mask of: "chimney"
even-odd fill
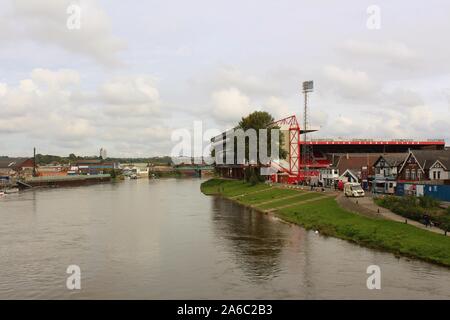
[[[36,176],[36,149],[34,146],[33,151],[33,176]]]

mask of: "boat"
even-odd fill
[[[5,192],[1,191],[0,192],[0,197],[5,195]]]
[[[3,192],[6,194],[10,194],[17,193],[19,192],[19,189],[17,188],[9,188],[11,189],[7,189]]]

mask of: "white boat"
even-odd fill
[[[3,192],[6,194],[10,194],[17,193],[19,192],[19,189],[17,188],[9,188],[11,189],[7,189]]]
[[[2,191],[0,191],[0,197],[5,195],[6,194]]]

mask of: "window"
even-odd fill
[[[437,173],[437,179],[440,180],[441,178],[441,173],[439,170]]]
[[[405,179],[408,180],[410,179],[410,170],[409,169],[405,169]]]
[[[436,180],[436,171],[433,171],[433,180]]]
[[[417,170],[413,169],[411,171],[411,180],[415,180],[416,178],[416,171]]]

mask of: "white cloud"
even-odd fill
[[[213,110],[213,114],[217,120],[221,121],[230,122],[237,122],[242,117],[253,111],[255,107],[250,105],[250,100],[247,96],[243,94],[236,88],[230,88],[217,91],[212,93]]]
[[[53,89],[56,89],[60,87],[64,87],[73,84],[75,85],[80,83],[80,78],[79,73],[73,70],[61,69],[56,71],[52,71],[47,69],[38,68],[33,70],[31,74],[31,78],[34,83],[41,84]]]
[[[81,8],[81,28],[71,30],[67,28],[67,20],[69,16],[66,9],[72,4],[77,4],[70,0],[42,0],[38,1],[18,0],[12,1],[12,11],[3,17],[8,20],[4,23],[14,35],[6,38],[7,40],[28,39],[50,45],[55,45],[69,52],[83,55],[89,57],[102,64],[107,65],[115,65],[120,63],[118,54],[124,47],[124,43],[112,34],[110,19],[96,0],[84,0],[77,2]]]
[[[274,96],[270,96],[263,104],[263,108],[262,109],[270,113],[276,120],[281,119],[290,115],[290,110],[289,103],[287,102],[283,99],[279,97]]]
[[[81,80],[79,74],[73,70],[60,70],[34,69],[30,74],[30,78],[20,80],[17,85],[0,84],[0,111],[2,115],[0,125],[1,138],[6,141],[19,134],[28,139],[38,140],[38,144],[55,147],[66,150],[73,148],[82,151],[107,142],[107,147],[114,152],[123,152],[123,147],[118,150],[113,148],[124,142],[149,153],[154,145],[160,145],[161,139],[170,142],[169,127],[159,113],[159,108],[163,105],[152,77],[143,75],[120,77],[104,82],[95,92],[84,92],[80,86]]]
[[[350,99],[359,99],[364,98],[366,100],[375,94],[378,87],[375,82],[370,79],[366,72],[357,70],[349,69],[345,69],[332,65],[324,67],[324,74],[327,81],[325,84],[329,87],[334,89],[334,93],[343,97]]]
[[[154,116],[159,114],[161,103],[158,89],[155,87],[153,77],[137,76],[135,77],[122,77],[109,81],[101,86],[100,91],[101,98],[106,104],[104,113],[115,116]]]
[[[6,84],[4,83],[0,83],[0,96],[2,96],[3,97],[6,93],[8,88]]]
[[[424,104],[423,98],[416,92],[410,89],[402,88],[397,88],[392,91],[384,94],[384,99],[386,104],[390,105],[394,105],[401,108],[418,106]]]
[[[154,80],[150,77],[138,76],[136,77],[127,77],[117,78],[102,85],[101,90],[102,95],[105,100],[106,101],[113,104],[132,103],[138,104],[150,102],[151,103],[159,103],[159,92],[154,86]]]
[[[350,55],[378,62],[387,63],[395,67],[410,67],[419,61],[420,55],[405,44],[403,43],[391,41],[380,41],[374,42],[350,40],[343,45],[344,51]]]
[[[277,118],[302,113],[301,81],[313,79],[316,87],[310,101],[311,125],[323,125],[317,135],[346,135],[352,137],[396,136],[401,137],[433,137],[440,134],[450,138],[448,129],[450,102],[446,101],[449,74],[447,61],[450,47],[438,32],[449,28],[448,7],[439,7],[417,2],[410,6],[392,3],[392,12],[404,12],[401,16],[387,14],[382,31],[368,32],[365,26],[364,13],[355,0],[345,6],[336,2],[321,8],[294,3],[285,6],[264,4],[258,7],[258,17],[274,22],[270,24],[255,24],[247,18],[255,14],[253,6],[241,6],[239,12],[225,15],[230,5],[205,4],[206,12],[191,4],[182,5],[182,10],[173,11],[173,4],[161,2],[157,7],[145,1],[130,5],[120,1],[74,0],[0,1],[0,40],[2,44],[0,55],[0,144],[7,154],[34,143],[65,151],[75,146],[82,152],[100,142],[112,152],[168,152],[163,137],[171,126],[185,127],[191,125],[193,119],[211,120],[207,125],[225,128],[236,123],[243,116],[257,109],[266,110]],[[67,6],[73,2],[82,4],[81,30],[67,30]],[[126,70],[108,68],[126,60]],[[297,27],[300,20],[311,26],[307,31]],[[127,50],[122,50],[124,44],[117,36],[126,40]],[[90,60],[109,67],[100,68]],[[149,74],[158,76],[158,83],[151,78]],[[417,23],[417,11],[423,23]]]

